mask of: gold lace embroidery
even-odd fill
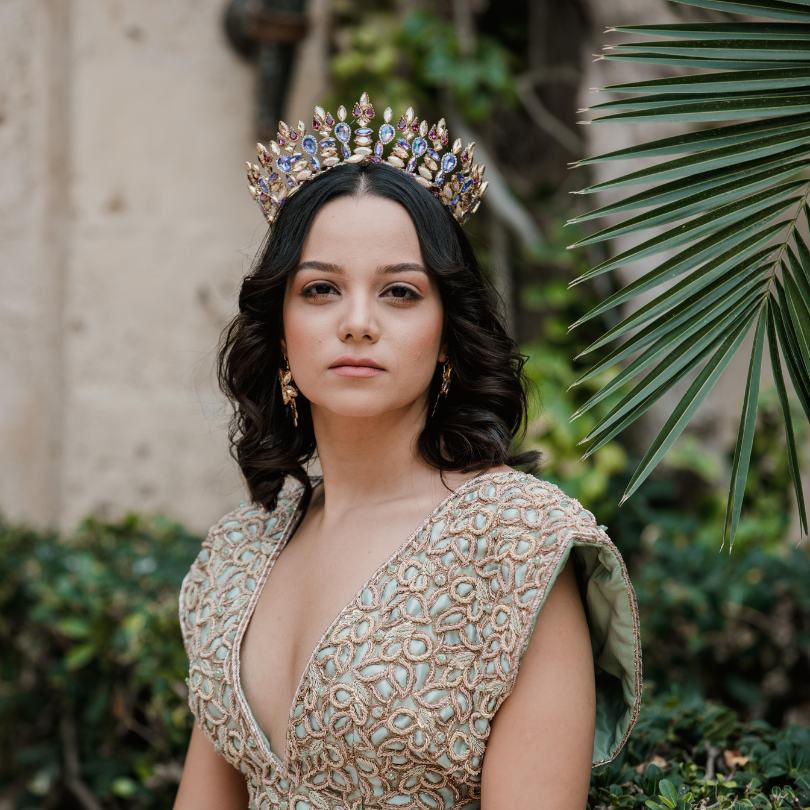
[[[522,472],[483,473],[461,485],[371,577],[327,629],[313,651],[290,708],[286,768],[255,721],[240,684],[238,649],[259,591],[285,541],[297,509],[301,485],[291,479],[272,513],[252,504],[225,514],[210,530],[180,589],[179,616],[189,662],[189,707],[216,750],[245,775],[252,807],[258,810],[360,810],[364,808],[479,808],[482,765],[492,718],[513,687],[521,659],[561,557],[575,542],[606,550],[616,560],[632,622],[632,663],[625,661],[624,685],[633,697],[607,757],[593,765],[612,759],[624,744],[636,722],[641,698],[641,656],[636,601],[621,555],[590,512],[556,486]]]

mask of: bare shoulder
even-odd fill
[[[586,805],[591,772],[596,708],[594,665],[586,614],[579,592],[573,557],[569,556],[545,601],[521,663],[513,689],[495,714],[487,744],[482,775],[482,806],[497,810],[521,805],[527,795],[544,795],[544,807],[556,810],[582,810]]]

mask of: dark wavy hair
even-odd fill
[[[528,379],[523,370],[526,360],[504,328],[498,312],[499,294],[482,272],[466,234],[450,212],[430,191],[400,170],[384,163],[340,164],[307,183],[287,200],[258,253],[256,264],[242,282],[237,313],[222,332],[217,355],[218,383],[234,409],[228,432],[231,456],[238,462],[253,501],[272,512],[285,477],[291,474],[305,486],[301,504],[305,511],[313,491],[304,465],[317,453],[309,401],[300,393],[296,398],[299,422],[297,429],[282,399],[278,371],[285,366],[280,340],[283,336],[282,308],[287,278],[299,263],[304,241],[316,213],[328,201],[342,195],[369,194],[393,200],[406,207],[416,228],[424,264],[438,285],[445,314],[442,335],[453,370],[448,393],[440,398],[434,417],[428,417],[418,440],[418,451],[428,464],[440,470],[481,471],[500,464],[531,467],[526,471],[534,474],[542,453],[536,449],[514,454],[511,443],[526,436]],[[434,403],[442,381],[439,363],[428,391],[429,408]]]

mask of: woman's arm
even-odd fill
[[[221,755],[217,753],[195,721],[190,739],[181,780],[172,810],[245,810],[250,802],[243,775],[229,764]]]
[[[574,571],[573,551],[553,585],[542,607],[511,692],[498,709],[492,722],[482,769],[481,810],[509,810],[518,807],[528,810],[585,810],[590,782],[595,728],[595,690],[594,663],[588,626]]]

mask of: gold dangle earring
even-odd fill
[[[446,395],[449,388],[449,384],[452,366],[448,360],[443,364],[442,381],[441,388],[435,402],[431,415],[435,414],[439,399],[442,395]]]
[[[283,403],[291,408],[294,424],[297,428],[298,422],[297,408],[295,398],[299,392],[293,382],[288,358],[285,355],[286,365],[286,369],[279,369],[279,374]]]

